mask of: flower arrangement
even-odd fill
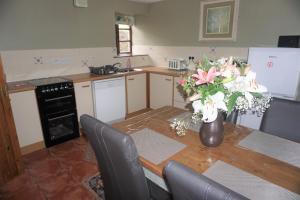
[[[269,107],[270,97],[266,95],[267,91],[266,87],[257,83],[256,80],[256,74],[251,70],[249,65],[241,60],[233,57],[223,58],[213,61],[212,61],[205,57],[196,64],[196,71],[190,73],[179,82],[179,84],[187,95],[192,103],[194,111],[192,119],[194,121],[201,120],[205,123],[213,122],[217,117],[219,111],[222,111],[228,114],[235,110],[242,112],[246,112],[247,110],[251,110],[259,115],[265,111]],[[176,129],[177,134],[184,135],[187,124],[181,121],[175,120],[171,126],[172,128]]]

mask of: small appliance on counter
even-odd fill
[[[98,67],[89,67],[90,71],[90,73],[92,73],[98,75],[104,75],[113,74],[119,72],[119,71],[121,68],[121,63],[116,63],[112,65],[106,65]]]
[[[179,71],[183,70],[187,70],[188,68],[187,62],[183,59],[171,59],[167,62],[169,62],[168,68],[173,70],[177,70]]]
[[[29,81],[32,85],[37,86],[35,90],[41,122],[43,132],[44,140],[46,147],[49,147],[66,141],[74,138],[79,137],[79,127],[77,119],[77,114],[73,82],[62,78],[56,77],[51,78],[47,78],[37,79]]]

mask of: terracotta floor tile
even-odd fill
[[[62,199],[81,200],[92,200],[96,197],[94,193],[83,186],[82,181],[98,172],[97,166],[95,163],[86,161],[87,140],[81,137],[50,148],[37,151],[22,157],[25,165],[25,173],[15,178],[4,186],[0,188],[0,200],[17,200],[21,199],[39,200],[53,199],[58,200]]]
[[[67,173],[63,174],[62,174],[55,176],[50,177],[47,179],[43,179],[37,180],[37,183],[42,191],[46,194],[47,198],[50,195],[61,192],[63,190],[69,187],[73,187],[75,184],[75,182],[71,176]]]
[[[68,141],[62,144],[59,144],[50,148],[49,149],[50,154],[53,156],[58,156],[66,154],[69,152],[74,150],[75,148],[76,150],[76,144],[72,141]]]
[[[56,175],[64,173],[67,170],[63,168],[62,169],[62,165],[58,159],[43,159],[31,165],[28,165],[28,172],[29,172],[31,176],[38,178],[49,178]]]
[[[70,151],[67,153],[58,155],[58,156],[55,157],[61,161],[61,162],[66,163],[74,162],[83,161],[85,157],[85,152],[81,150],[73,149],[75,150]]]
[[[80,185],[78,185],[78,186],[66,188],[60,192],[55,194],[55,195],[48,197],[48,200],[92,200],[96,199],[96,196],[89,191],[84,187]]]
[[[32,164],[41,160],[42,159],[50,158],[49,150],[47,149],[42,149],[26,155],[22,157],[22,159],[26,167],[28,164]]]
[[[26,199],[44,199],[44,198],[41,192],[30,176],[26,171],[24,174],[18,177],[17,177],[0,189],[0,199],[23,199],[26,195]]]
[[[76,180],[80,182],[84,179],[97,173],[98,171],[97,165],[95,164],[83,161],[75,165],[70,166],[69,171],[72,177]]]

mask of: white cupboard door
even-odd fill
[[[91,115],[89,116],[94,116],[93,102],[92,91],[91,82],[89,81],[85,82],[75,83],[74,85],[75,93],[77,110],[78,120],[79,120],[81,115],[86,114]]]
[[[173,104],[173,77],[171,76],[150,73],[150,108],[155,109],[165,106],[172,106]]]
[[[43,135],[40,118],[37,104],[35,92],[33,91],[29,91],[14,93],[10,94],[11,105],[14,119],[16,127],[17,133],[19,139],[20,147],[28,146],[29,145],[43,141]]]
[[[183,109],[187,109],[187,106],[189,102],[187,99],[185,94],[181,86],[179,86],[178,82],[183,78],[178,77],[174,77],[174,107],[177,107]]]
[[[147,98],[146,95],[146,73],[142,73],[144,74],[131,75],[126,77],[127,87],[127,111],[128,113],[132,113],[146,108],[147,104],[146,99]]]

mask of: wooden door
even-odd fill
[[[0,185],[2,185],[20,173],[22,170],[21,158],[20,149],[15,126],[11,109],[5,77],[3,70],[3,67],[1,57],[0,58]]]

